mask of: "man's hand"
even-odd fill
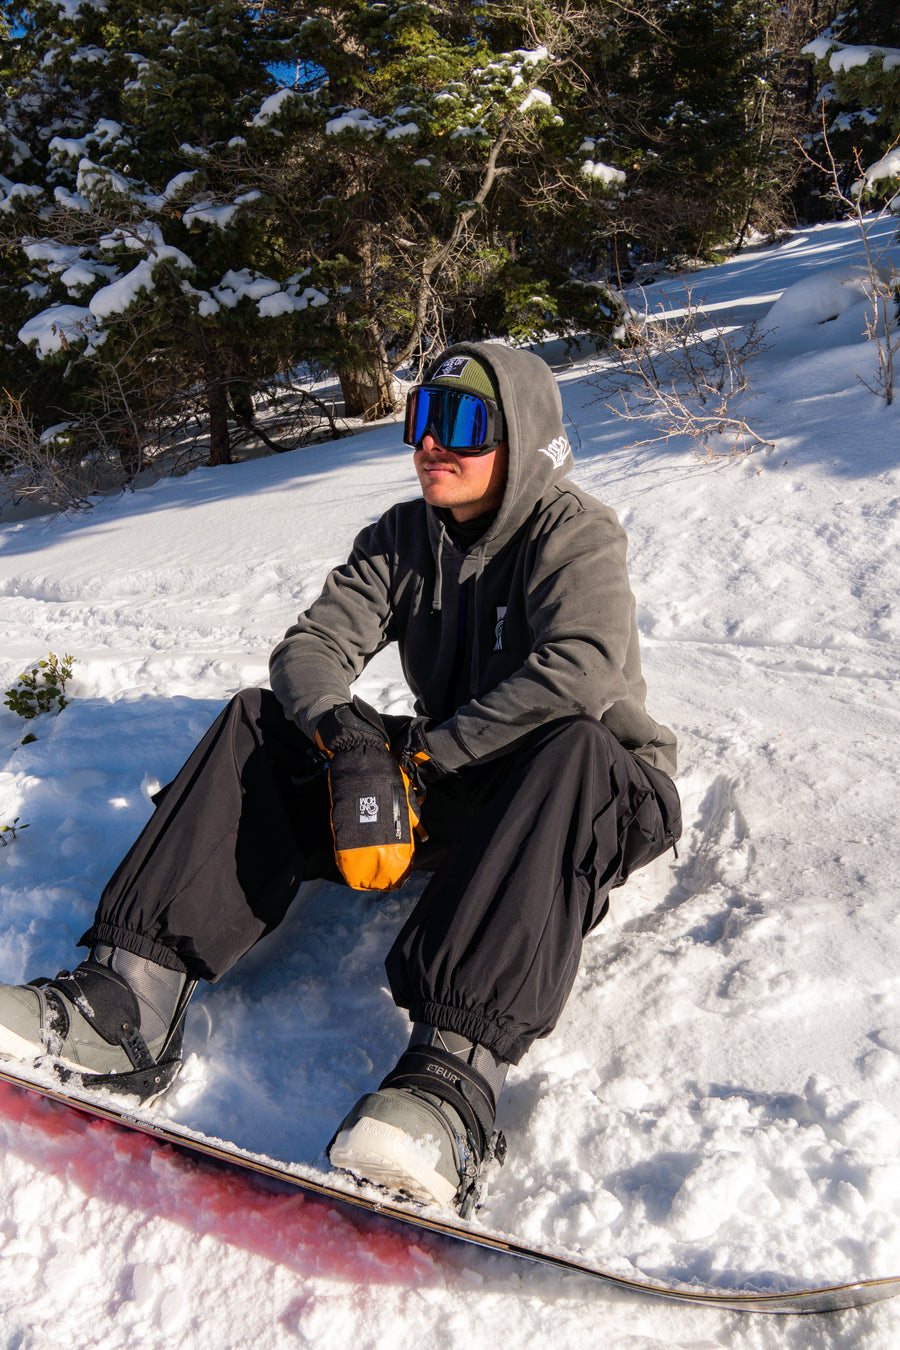
[[[414,849],[414,833],[419,824],[419,806],[409,778],[388,750],[387,739],[377,713],[363,704],[365,716],[354,705],[344,704],[330,711],[318,723],[315,740],[327,757],[331,807],[331,821],[336,861],[347,884],[356,889],[391,890],[401,885],[411,871]]]
[[[426,735],[429,724],[428,719],[421,717],[414,717],[410,719],[399,755],[400,766],[420,794],[424,795],[430,785],[446,775],[447,771],[433,756],[427,744]]]

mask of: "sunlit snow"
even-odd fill
[[[510,1149],[481,1217],[491,1228],[570,1250],[624,1274],[766,1289],[900,1274],[900,887],[896,795],[900,716],[900,412],[876,395],[875,344],[865,341],[866,292],[851,269],[864,261],[853,223],[800,230],[779,248],[752,250],[692,278],[693,297],[723,327],[779,321],[752,362],[746,415],[773,449],[718,459],[680,439],[633,447],[646,428],[616,419],[592,379],[603,360],[546,349],[558,372],[580,484],[614,506],[627,528],[651,712],[678,732],[686,834],[678,851],[615,894],[610,917],[586,942],[580,976],[557,1030],[511,1072],[498,1112]],[[19,981],[70,965],[102,884],[151,810],[149,791],[172,774],[234,689],[265,680],[268,650],[348,550],[355,531],[417,486],[398,420],[335,443],[191,475],[103,501],[75,519],[16,519],[0,525],[0,688],[51,649],[77,657],[69,708],[29,725],[0,712],[0,823],[28,824],[0,853],[0,978]],[[831,1318],[769,1319],[641,1301],[511,1260],[385,1228],[195,1165],[146,1141],[1,1090],[0,1305],[5,1344],[39,1350],[70,1346],[157,1350],[468,1346],[567,1349],[889,1350],[900,1336],[900,1302]],[[185,1073],[163,1109],[176,1120],[269,1154],[315,1163],[347,1108],[394,1064],[409,1028],[387,993],[382,960],[422,881],[393,896],[368,896],[319,882],[305,885],[287,922],[190,1008]],[[358,682],[361,696],[393,712],[408,706],[398,661],[388,652]],[[677,313],[686,303],[680,282],[660,278],[643,301]],[[891,222],[877,228],[883,264],[899,260]]]

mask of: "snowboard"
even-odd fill
[[[552,1267],[563,1273],[581,1275],[599,1283],[638,1296],[712,1307],[725,1311],[791,1314],[823,1313],[864,1306],[900,1295],[900,1277],[888,1278],[770,1292],[750,1288],[736,1291],[691,1284],[671,1284],[620,1275],[570,1254],[524,1243],[483,1226],[476,1220],[464,1220],[445,1211],[405,1203],[335,1172],[327,1173],[310,1166],[273,1159],[246,1150],[233,1143],[202,1135],[150,1111],[132,1110],[109,1094],[93,1094],[9,1061],[0,1061],[0,1081],[125,1129],[138,1131],[178,1150],[271,1180],[337,1207],[372,1213],[387,1224],[404,1226],[526,1261]]]

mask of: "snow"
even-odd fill
[[[352,109],[334,118],[328,120],[325,125],[325,135],[339,135],[346,131],[355,131],[365,135],[374,135],[385,128],[386,124],[384,119],[375,116],[364,109]]]
[[[264,317],[271,317],[303,310],[310,305],[317,307],[326,302],[327,297],[315,288],[307,287],[298,295],[299,284],[304,273],[288,280],[287,289],[283,289],[278,282],[245,269],[237,270],[230,269],[223,277],[221,283],[201,305],[201,312],[212,313],[220,304],[232,309],[245,299],[255,300],[259,313]]]
[[[193,263],[179,250],[170,246],[161,245],[151,249],[148,258],[140,260],[130,271],[95,292],[89,303],[90,312],[99,322],[124,313],[135,303],[142,293],[151,294],[155,288],[154,268],[166,261],[182,271],[194,271]],[[46,316],[46,314],[36,316],[35,322]]]
[[[524,112],[535,106],[547,107],[552,106],[552,101],[551,96],[544,91],[538,88],[533,88],[519,106],[519,111]]]
[[[218,229],[226,230],[243,207],[261,199],[261,194],[257,191],[249,191],[240,194],[229,204],[219,204],[209,201],[195,204],[183,212],[183,222],[189,226],[198,221],[215,225]],[[167,187],[164,198],[172,194],[173,185],[179,183],[177,178]],[[190,180],[194,174],[179,175],[179,179]]]
[[[765,320],[766,339],[783,351],[789,343],[798,351],[808,352],[814,349],[832,349],[845,343],[853,345],[866,333],[867,325],[873,318],[873,296],[890,294],[892,278],[890,269],[876,265],[874,283],[870,269],[862,265],[816,271],[787,288],[784,293],[770,308]]]
[[[133,187],[127,178],[106,167],[97,166],[89,158],[85,157],[79,161],[77,172],[76,186],[79,194],[89,199],[110,190],[127,197],[133,195]]]
[[[814,60],[821,61],[827,59],[832,72],[845,72],[866,65],[872,58],[881,58],[883,71],[888,72],[900,65],[900,50],[880,45],[851,45],[838,43],[827,37],[819,37],[809,42],[802,50],[802,54],[811,56]]]
[[[54,191],[54,199],[64,208],[82,212],[86,214],[92,210],[91,204],[87,198],[80,194],[73,193],[61,186],[55,186]]]
[[[894,149],[875,163],[867,168],[864,175],[866,183],[870,186],[882,180],[900,177],[900,150]]]
[[[70,293],[78,293],[94,284],[98,276],[97,268],[92,264],[78,261],[64,271],[60,276],[60,281]]]
[[[95,330],[94,318],[90,310],[84,307],[72,305],[56,305],[50,309],[42,312],[26,322],[18,332],[18,339],[25,344],[35,343],[40,356],[44,357],[62,349],[67,343],[80,341]]]
[[[83,251],[79,246],[62,244],[55,241],[45,239],[26,242],[22,250],[31,261],[45,261],[49,263],[51,271],[61,271],[82,257]]]
[[[608,185],[626,182],[626,174],[622,171],[598,161],[587,159],[582,163],[580,171],[584,176],[597,179]]]
[[[288,87],[282,87],[266,98],[261,105],[259,113],[253,118],[253,125],[261,127],[267,126],[269,122],[280,114],[288,102],[297,97],[296,91]]]
[[[692,295],[722,327],[773,326],[766,350],[752,360],[746,415],[774,450],[718,459],[680,439],[635,447],[635,428],[614,416],[593,380],[604,360],[586,356],[558,369],[579,482],[615,507],[627,529],[651,711],[679,732],[685,834],[679,849],[616,892],[610,917],[586,942],[579,979],[556,1032],[511,1072],[498,1115],[510,1149],[481,1216],[487,1226],[567,1249],[626,1274],[763,1289],[900,1274],[900,869],[896,839],[896,761],[900,732],[900,412],[871,393],[876,357],[856,321],[867,300],[854,224],[822,225],[692,276]],[[0,688],[50,649],[77,657],[68,708],[27,725],[0,710],[0,823],[28,824],[0,853],[0,979],[18,981],[70,965],[102,884],[149,813],[152,785],[170,777],[234,689],[265,680],[268,651],[365,523],[417,486],[396,420],[330,445],[194,474],[100,502],[85,516],[0,523]],[[900,1302],[832,1317],[770,1319],[645,1301],[504,1258],[364,1221],[178,1157],[144,1140],[0,1089],[0,1310],[10,1346],[246,1350],[252,1347],[454,1347],[478,1341],[557,1350],[612,1348],[889,1350],[900,1334]],[[177,1121],[267,1154],[315,1163],[347,1108],[389,1069],[406,1042],[407,1023],[386,992],[382,960],[422,881],[378,898],[319,882],[305,885],[285,925],[190,1005],[185,1072],[161,1110]],[[390,711],[408,706],[398,661],[383,653],[359,681],[360,695]],[[686,300],[676,280],[661,280],[645,296],[676,315]],[[872,226],[886,266],[899,258],[890,223]]]
[[[520,59],[520,68],[538,64],[550,60],[550,54],[547,48],[542,46],[532,49],[517,49],[512,54]]]
[[[626,178],[625,173],[600,161],[596,161],[587,157],[580,167],[582,175],[589,178],[595,178],[610,186],[625,182]],[[597,148],[597,143],[594,139],[588,138],[582,142],[578,153],[587,155],[591,155]]]
[[[850,70],[867,64],[873,57],[882,59],[882,67],[886,72],[895,68],[900,62],[900,50],[888,48],[867,46],[846,46],[832,54],[830,61],[831,69],[836,72]]]
[[[97,122],[90,134],[78,139],[55,136],[50,140],[49,149],[74,160],[80,160],[85,154],[89,144],[95,142],[105,148],[119,140],[123,135],[124,129],[121,124],[110,119],[101,118]]]
[[[161,197],[162,202],[171,200],[192,185],[198,176],[198,170],[190,170],[181,172],[174,176],[165,187]]]
[[[226,230],[240,210],[237,204],[220,205],[210,202],[190,206],[183,214],[183,222],[189,226],[197,221],[215,225],[218,229]]]
[[[89,303],[90,312],[98,320],[108,319],[114,315],[125,313],[137,300],[142,293],[151,294],[155,288],[153,269],[153,262],[149,259],[143,259],[129,272],[103,287],[94,294]]]
[[[142,251],[150,247],[162,247],[164,242],[161,230],[156,223],[145,220],[133,227],[120,227],[100,236],[98,242],[101,250],[110,250],[122,247],[135,251]],[[49,241],[41,241],[45,244],[50,243],[50,248],[55,246]]]

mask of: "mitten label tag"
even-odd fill
[[[359,824],[366,824],[377,823],[378,819],[378,811],[377,798],[374,796],[365,796],[359,798]]]

